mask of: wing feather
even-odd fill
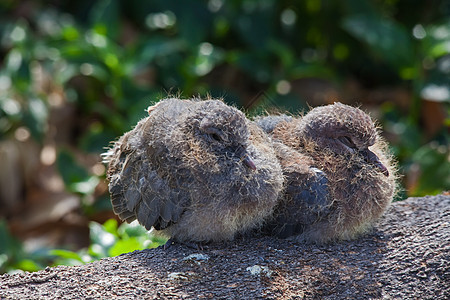
[[[136,152],[129,152],[128,155],[121,154],[121,165],[119,173],[111,176],[109,189],[111,196],[111,200],[114,212],[122,219],[130,222],[137,219],[139,223],[148,229],[154,227],[158,230],[164,229],[178,221],[185,210],[189,202],[189,198],[187,194],[180,193],[176,188],[169,186],[169,182],[161,177],[155,169],[160,169],[162,166],[152,166],[149,160],[144,159],[142,154],[138,156]],[[156,164],[160,160],[152,160]]]
[[[267,224],[266,229],[272,234],[283,238],[302,233],[307,226],[319,221],[329,214],[331,204],[328,186],[328,180],[325,173],[316,168],[312,167],[313,161],[306,156],[280,143],[276,142],[274,144],[285,178],[285,188],[278,205],[275,210],[275,217]]]
[[[160,138],[161,128],[172,122],[181,113],[187,109],[188,103],[168,99],[149,109],[149,117],[140,121],[135,128],[122,136],[109,151],[104,154],[104,161],[109,162],[108,172],[109,188],[113,210],[122,220],[131,221],[137,219],[139,223],[149,229],[153,227],[158,230],[163,229],[179,221],[190,202],[189,191],[183,190],[181,185],[186,182],[178,173],[174,173],[170,168],[177,168],[176,163],[168,160],[174,159],[168,154],[169,150],[165,144],[164,136]]]

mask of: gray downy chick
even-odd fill
[[[391,202],[396,190],[396,169],[392,159],[387,150],[387,144],[380,136],[371,118],[360,109],[339,103],[315,108],[303,117],[279,121],[271,132],[274,139],[282,143],[289,149],[283,151],[277,150],[285,177],[292,180],[286,182],[285,191],[280,198],[273,217],[265,227],[265,232],[282,237],[287,237],[302,242],[324,243],[329,241],[351,239],[368,230],[371,226],[382,214]],[[291,163],[298,167],[295,172],[288,168]],[[292,155],[292,151],[296,152],[297,156]],[[296,162],[292,162],[292,156]]]
[[[130,222],[136,219],[149,230],[153,227],[156,233],[180,242],[201,242],[231,240],[237,234],[259,227],[272,212],[283,183],[282,171],[268,137],[260,128],[248,121],[242,112],[217,100],[208,100],[204,101],[192,100],[166,99],[148,108],[149,116],[141,120],[134,129],[124,134],[104,156],[104,160],[109,163],[107,176],[114,212],[123,220]]]

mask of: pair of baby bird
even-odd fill
[[[134,129],[124,134],[103,156],[108,165],[107,177],[114,212],[123,220],[130,222],[136,219],[149,230],[153,228],[158,233],[180,242],[201,242],[231,240],[238,234],[257,229],[267,234],[299,241],[320,243],[353,238],[367,229],[385,210],[393,198],[396,178],[395,168],[387,151],[387,145],[379,135],[370,117],[359,109],[339,103],[315,108],[302,117],[292,117],[284,115],[260,117],[250,122],[242,112],[217,100],[193,100],[165,99],[150,107],[147,117],[138,122]]]

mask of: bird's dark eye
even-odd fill
[[[338,139],[345,145],[351,148],[356,148],[355,144],[351,141],[351,139],[345,136],[341,137]]]
[[[217,134],[213,133],[209,135],[215,140],[219,142],[223,141],[222,140],[220,136]]]
[[[222,142],[227,142],[227,136],[224,132],[219,129],[215,127],[205,127],[207,128],[202,128],[202,130],[209,140],[210,141]]]

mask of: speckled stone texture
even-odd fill
[[[233,242],[212,244],[201,250],[195,250],[176,244],[165,251],[161,248],[137,251],[112,258],[108,258],[83,266],[72,267],[60,266],[33,273],[0,276],[0,299],[148,299],[261,299],[450,299],[450,195],[440,195],[420,198],[410,198],[404,201],[394,203],[376,225],[372,232],[356,240],[327,245],[298,245],[289,241],[266,237],[244,237]]]

